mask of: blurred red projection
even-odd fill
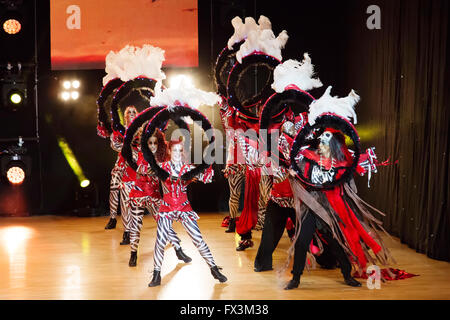
[[[198,7],[197,0],[98,0],[94,1],[88,0],[51,0],[51,62],[53,70],[72,69],[103,69],[105,65],[105,58],[110,50],[117,51],[127,45],[140,46],[148,44],[162,48],[165,52],[164,67],[198,67]]]

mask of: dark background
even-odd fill
[[[257,20],[262,13],[270,19],[275,34],[287,29],[289,39],[283,52],[283,60],[293,59],[301,60],[304,52],[308,52],[324,87],[310,91],[316,98],[320,97],[328,85],[333,85],[332,95],[345,96],[353,88],[362,98],[356,108],[363,147],[375,146],[379,160],[399,160],[398,164],[381,168],[371,181],[371,187],[367,189],[367,177],[357,178],[358,188],[362,198],[387,214],[384,220],[387,230],[418,251],[437,259],[450,260],[449,177],[449,141],[448,137],[449,117],[449,47],[448,0],[411,0],[285,1],[281,2],[248,0],[244,1],[199,0],[199,68],[164,70],[168,76],[179,71],[192,73],[201,89],[215,91],[213,68],[217,56],[233,33],[230,21],[235,16],[253,16]],[[22,186],[11,188],[2,176],[0,184],[0,214],[18,215],[39,214],[107,214],[108,208],[109,174],[116,157],[108,142],[96,135],[96,99],[100,90],[104,70],[50,71],[50,46],[49,1],[37,1],[37,24],[38,105],[34,104],[33,87],[28,88],[29,106],[20,114],[0,113],[0,150],[12,143],[4,139],[20,135],[31,138],[25,143],[33,160],[32,173]],[[23,9],[28,21],[21,39],[13,40],[2,32],[0,62],[15,60],[30,63],[34,61],[34,28],[33,1],[23,1]],[[209,185],[196,184],[191,187],[189,197],[197,211],[228,211],[228,185],[220,172],[221,166],[216,166],[215,182]],[[92,186],[83,191],[57,144],[57,136],[64,137],[71,147]],[[74,75],[82,82],[81,98],[74,104],[62,103],[57,97],[60,81]],[[368,5],[378,5],[381,9],[381,30],[368,30],[366,22],[370,15],[366,12]],[[221,127],[218,111],[204,110],[215,127]],[[96,208],[87,211],[78,210],[87,206]],[[36,109],[38,113],[38,126],[36,126]],[[31,139],[39,135],[39,141]]]

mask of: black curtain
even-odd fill
[[[448,15],[449,5],[447,0],[393,0],[376,1],[381,10],[381,29],[368,30],[365,22],[370,15],[366,13],[367,6],[375,3],[363,0],[350,2],[349,9],[348,52],[346,82],[349,88],[354,88],[363,98],[357,106],[358,121],[364,133],[361,137],[362,143],[367,147],[374,145],[380,161],[389,157],[393,160],[398,160],[398,164],[381,168],[372,180],[370,190],[364,185],[366,181],[359,180],[359,189],[362,196],[386,213],[384,221],[387,230],[400,238],[402,242],[435,259],[450,261],[450,213],[448,208],[449,190],[449,94],[449,46]]]

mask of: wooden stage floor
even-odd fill
[[[253,271],[253,264],[262,231],[254,231],[255,247],[242,252],[235,251],[236,239],[235,234],[226,234],[220,224],[225,214],[202,213],[198,223],[218,265],[223,267],[223,272],[228,278],[228,282],[221,284],[210,275],[209,269],[179,222],[174,224],[174,229],[178,233],[187,254],[194,259],[190,264],[179,263],[172,248],[167,247],[162,272],[162,286],[154,288],[147,287],[153,267],[153,250],[157,223],[149,216],[145,216],[137,267],[128,268],[129,246],[120,246],[123,227],[119,222],[115,230],[104,230],[108,217],[87,218],[50,216],[15,218],[0,218],[0,299],[42,299],[46,300],[77,299],[95,300],[114,299],[167,299],[174,300],[183,299],[192,300],[203,299],[252,300],[345,299],[450,299],[450,263],[430,259],[401,244],[397,239],[385,239],[398,263],[396,267],[421,276],[381,284],[381,289],[369,289],[364,282],[361,288],[344,286],[340,271],[319,269],[304,273],[299,289],[288,291],[282,289],[290,276],[289,270],[280,275],[275,271],[257,273]],[[274,268],[281,267],[286,257],[286,250],[289,246],[289,239],[284,235],[274,255]]]

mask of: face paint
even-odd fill
[[[157,142],[157,138],[155,137],[151,137],[148,142],[148,145],[150,149],[153,154],[156,153],[158,147]]]
[[[320,137],[319,135],[320,143],[327,146],[328,146],[333,135],[331,132],[327,131],[325,131]]]
[[[136,119],[137,111],[134,107],[128,107],[125,111],[125,112],[124,116],[125,120],[127,126],[132,122],[135,117]]]
[[[182,158],[183,148],[182,144],[175,144],[171,149],[171,161],[177,163],[182,161]]]

